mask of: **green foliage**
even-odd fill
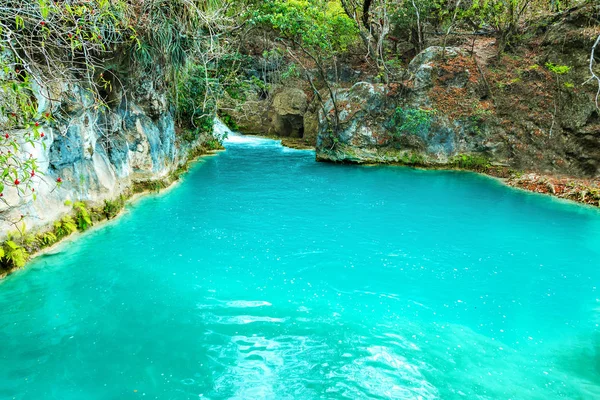
[[[51,245],[55,243],[58,239],[56,235],[52,232],[46,232],[44,233],[38,234],[37,239],[38,243],[43,247],[46,247]]]
[[[8,240],[3,243],[2,250],[0,253],[2,255],[1,260],[6,267],[22,268],[26,263],[29,258],[29,254],[26,249],[18,244],[12,240]]]
[[[86,205],[82,202],[74,202],[73,207],[76,212],[75,220],[77,226],[79,230],[84,231],[93,225],[89,212],[86,207]]]
[[[54,223],[54,231],[58,239],[64,238],[64,237],[68,236],[77,231],[77,225],[71,216],[64,216],[61,220]]]
[[[207,77],[208,72],[203,65],[189,65],[186,69],[178,83],[178,91],[177,106],[178,118],[185,128],[184,133],[181,137],[184,141],[191,142],[198,138],[203,133],[212,133],[214,121],[214,116],[216,112],[216,104],[215,99],[219,90],[218,79]]]
[[[270,90],[270,85],[259,79],[255,76],[251,76],[250,81],[251,85],[257,89],[259,94],[266,93]],[[299,76],[296,71],[295,64],[291,64],[288,69],[289,70],[293,70],[295,75],[294,76]],[[284,72],[282,75],[282,79],[284,76],[287,72]],[[292,76],[291,72],[287,77],[288,77]]]
[[[518,1],[512,0],[482,0],[484,1],[475,0],[471,5],[460,17],[466,18],[471,17],[481,25],[488,24],[492,25],[495,29],[499,30],[502,25],[509,21],[505,21],[511,17],[506,15],[510,6],[509,2],[515,3]]]
[[[226,93],[232,99],[242,101],[246,100],[246,92],[254,86],[259,86],[259,90],[262,90],[263,82],[255,78],[248,79],[244,77],[244,71],[251,67],[252,58],[235,51],[223,55],[212,62],[200,64],[189,63],[181,72],[177,84],[177,97],[176,101],[177,115],[179,124],[185,128],[181,136],[184,141],[192,142],[203,134],[211,134],[213,130],[214,117],[216,116],[217,104],[219,98]]]
[[[565,82],[564,85],[566,88],[570,89],[574,88],[574,84],[570,82]]]
[[[287,68],[281,75],[282,80],[286,80],[292,78],[299,78],[300,76],[300,72],[299,72],[296,64],[294,63],[290,63]],[[255,84],[257,80],[260,86],[261,83],[265,87],[264,83],[256,78],[254,78]],[[267,88],[260,88],[263,90],[267,90]]]
[[[119,197],[113,200],[105,200],[104,206],[102,210],[103,214],[107,219],[111,219],[118,215],[125,205],[125,198],[122,194]]]
[[[463,154],[455,157],[451,160],[450,164],[462,169],[472,170],[479,171],[484,171],[488,169],[491,165],[489,161],[486,157],[479,155]]]
[[[429,130],[433,117],[436,113],[436,110],[420,109],[411,109],[413,108],[405,109],[399,106],[395,111],[390,121],[394,135],[398,136],[405,134],[426,132]]]
[[[216,139],[210,139],[206,141],[204,145],[209,150],[215,150],[222,149],[223,147],[220,141]]]
[[[232,116],[225,112],[221,112],[220,114],[219,112],[219,117],[224,124],[229,128],[234,131],[239,130],[239,127]]]
[[[35,236],[26,233],[26,227],[24,223],[19,227],[17,227],[17,231],[11,232],[8,233],[7,238],[0,246],[0,264],[3,268],[7,269],[23,267],[29,258],[29,254],[26,247],[35,242]]]
[[[316,50],[340,52],[344,51],[358,39],[358,32],[354,23],[344,12],[339,2],[320,0],[265,0],[255,9],[250,12],[249,20],[252,24],[273,29],[279,33],[282,37]]]
[[[348,17],[338,1],[318,0],[266,0],[258,3],[257,7],[248,14],[248,20],[250,24],[274,32],[279,38],[283,45],[289,58],[294,60],[295,64],[281,74],[280,79],[285,80],[296,74],[296,65],[300,66],[310,85],[318,101],[322,102],[322,96],[315,84],[327,87],[333,101],[334,115],[325,115],[328,125],[332,126],[337,130],[339,126],[339,111],[333,93],[334,89],[328,70],[337,64],[337,58],[359,39],[358,27],[353,19]]]
[[[420,153],[415,152],[412,152],[408,153],[404,153],[401,158],[400,161],[402,164],[414,166],[420,166],[425,165],[426,161],[424,156]]]
[[[421,23],[425,22],[425,18],[429,17],[430,23],[439,26],[442,19],[448,16],[447,5],[442,1],[432,0],[400,0],[398,1],[389,1],[389,11],[393,28],[392,34],[398,37],[411,37],[414,44],[418,47],[417,38],[417,11],[419,14],[419,19]]]
[[[556,65],[550,62],[548,62],[544,65],[548,68],[548,70],[558,75],[563,75],[568,73],[572,68],[572,67],[565,65]]]
[[[252,83],[256,84],[255,80],[262,84],[263,82],[254,77],[247,79],[244,76],[244,71],[252,67],[252,56],[241,54],[238,50],[230,53],[226,53],[215,62],[209,65],[208,71],[208,75],[213,78],[218,80],[219,88],[227,93],[233,99],[245,101],[246,97],[245,91],[249,89]]]

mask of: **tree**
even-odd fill
[[[324,116],[327,120],[331,129],[337,131],[339,123],[339,108],[336,100],[335,91],[336,82],[329,79],[328,72],[331,68],[336,69],[338,55],[347,49],[354,41],[356,37],[355,26],[339,7],[337,2],[322,0],[266,0],[250,15],[250,20],[253,25],[275,31],[291,59],[300,66],[315,96],[321,105]],[[317,86],[322,84],[326,89],[329,99],[333,104],[334,115],[329,115],[325,109],[325,103],[328,99],[323,97]]]

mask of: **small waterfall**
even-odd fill
[[[218,118],[215,118],[214,121],[213,131],[216,138],[224,142],[226,142],[233,136],[239,136],[239,134],[232,131]]]
[[[239,144],[262,145],[269,143],[278,144],[279,146],[280,141],[251,136],[243,135],[237,132],[233,131],[222,122],[219,118],[215,118],[214,123],[214,134],[218,139],[222,141],[225,146],[229,144]]]

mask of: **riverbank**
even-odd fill
[[[508,166],[491,163],[483,157],[467,155],[460,155],[456,156],[444,164],[437,164],[426,162],[426,160],[414,154],[404,154],[400,155],[387,153],[381,156],[368,153],[355,154],[351,157],[331,158],[328,153],[317,153],[317,161],[348,164],[369,165],[395,165],[430,170],[452,170],[469,171],[497,178],[507,186],[541,194],[548,195],[578,203],[595,207],[600,207],[600,180],[543,174],[529,171],[518,171]]]
[[[531,173],[527,174],[515,174],[509,178],[503,181],[509,186],[522,189],[533,192],[550,195],[558,198],[572,201],[596,207],[600,207],[600,181],[563,177],[554,177]]]
[[[315,145],[309,140],[302,138],[282,137],[282,136],[262,134],[248,134],[244,133],[241,135],[245,136],[262,138],[280,141],[282,146],[293,149],[302,150],[315,150]]]
[[[535,193],[549,195],[561,199],[600,208],[600,180],[578,178],[563,176],[556,176],[529,172],[517,171],[507,166],[501,165],[492,165],[483,159],[475,159],[471,157],[463,158],[458,156],[452,164],[437,165],[429,164],[421,164],[416,159],[415,163],[396,161],[372,160],[363,161],[359,160],[345,160],[341,163],[367,165],[394,165],[433,170],[454,170],[474,172],[498,179],[507,186]],[[275,135],[262,135],[244,134],[244,136],[258,137],[276,140],[280,140],[282,146],[294,149],[307,150],[315,150],[315,146],[300,138],[293,138],[279,137]],[[316,157],[318,162],[335,162],[327,158]]]
[[[71,213],[63,215],[60,219],[41,227],[34,232],[28,232],[17,230],[14,234],[15,238],[9,237],[0,248],[9,249],[14,245],[21,258],[10,263],[7,258],[3,259],[4,264],[0,265],[0,280],[17,270],[22,268],[33,259],[50,252],[58,246],[70,241],[76,240],[80,235],[102,227],[121,216],[127,205],[134,203],[146,195],[173,189],[189,169],[191,165],[203,158],[217,154],[225,149],[213,149],[201,145],[189,152],[187,160],[165,178],[141,181],[136,182],[116,198],[111,200],[105,200],[103,204],[96,204],[81,202],[76,202]],[[17,228],[19,222],[14,224]]]
[[[490,166],[482,168],[464,168],[458,167],[442,168],[440,169],[461,170],[474,172],[499,179],[504,184],[510,187],[540,194],[552,196],[560,199],[594,207],[600,208],[600,181],[598,180],[569,177],[562,177],[542,174],[531,172],[524,172],[516,171],[504,166]]]
[[[25,262],[52,251],[59,245],[75,240],[82,234],[94,229],[98,229],[121,215],[127,204],[131,204],[148,194],[162,192],[174,188],[188,170],[191,164],[204,157],[215,155],[224,149],[211,150],[201,146],[192,152],[188,160],[165,178],[156,180],[139,181],[115,199],[107,200],[102,204],[86,204],[74,206],[73,211],[50,224],[32,233],[24,233],[15,242],[19,241],[18,247],[24,251]],[[474,172],[496,178],[507,186],[531,192],[553,196],[565,200],[595,207],[600,207],[600,181],[552,176],[542,174],[517,172],[505,166],[491,165],[467,161],[461,162],[456,162],[452,164],[440,165],[411,164],[402,162],[351,162],[344,160],[345,164],[376,165],[395,165],[428,170],[453,170]],[[301,139],[270,137],[262,135],[244,135],[249,136],[281,140],[282,146],[295,149],[312,150],[311,146],[303,144]],[[0,280],[25,265],[13,264],[0,269]],[[69,225],[70,220],[74,227],[64,235],[57,232]],[[82,226],[79,222],[86,217],[82,214],[88,214],[90,223]],[[316,158],[322,162],[331,162],[331,160]],[[3,248],[7,247],[5,242]]]
[[[529,172],[516,171],[506,166],[489,164],[483,159],[464,158],[458,157],[454,163],[441,165],[411,163],[396,161],[371,160],[367,161],[345,160],[341,163],[367,165],[394,165],[431,170],[454,170],[474,172],[498,179],[504,184],[510,187],[536,193],[548,195],[565,200],[600,208],[600,180],[586,179],[562,176],[555,176]],[[294,149],[307,150],[315,150],[315,147],[301,138],[293,138],[279,137],[275,135],[263,135],[243,134],[246,136],[280,140],[282,146]],[[329,159],[316,157],[318,162],[333,162]]]

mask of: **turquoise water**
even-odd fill
[[[314,152],[283,149],[276,141],[234,138],[226,151],[197,163],[182,183],[166,193],[145,198],[131,206],[124,217],[59,248],[55,254],[44,256],[0,283],[0,399],[336,399],[340,398],[421,399],[600,399],[600,215],[598,211],[507,188],[493,180],[469,173],[418,171],[406,168],[339,166],[314,162]]]

